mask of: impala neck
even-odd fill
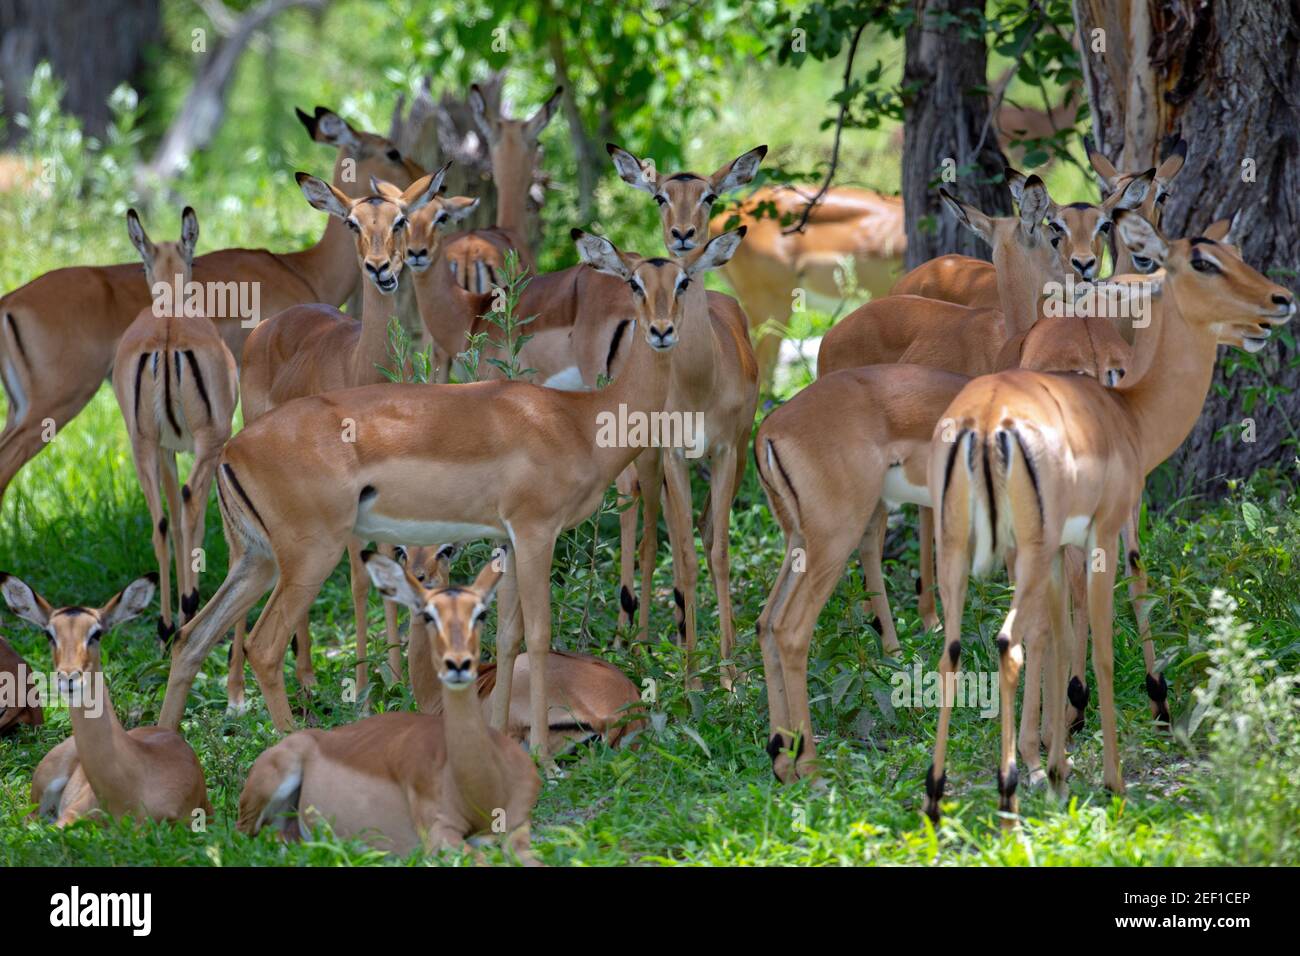
[[[1000,305],[1003,316],[1005,333],[1008,340],[1028,332],[1040,317],[1043,289],[1046,282],[1055,278],[1049,271],[1038,266],[1034,260],[1035,253],[1020,251],[1020,256],[1008,257],[1007,262],[996,264],[996,274]]]
[[[355,244],[347,228],[333,215],[327,217],[327,223],[321,239],[308,249],[282,255],[278,257],[308,282],[320,301],[339,307],[350,298],[355,291],[359,276],[355,263]],[[346,155],[341,149],[335,163],[332,183],[336,187],[348,193],[348,183],[344,178],[344,161],[356,162],[355,158]]]
[[[604,412],[613,415],[616,423],[625,419],[635,422],[639,417],[648,422],[650,414],[664,411],[674,364],[681,356],[688,343],[682,339],[671,349],[662,352],[651,348],[645,338],[644,319],[637,318],[633,327],[627,328],[623,334],[633,336],[626,365],[611,383],[599,391],[571,393],[575,401],[585,405],[589,413],[592,432],[592,448],[591,459],[611,481],[646,448],[642,447],[624,447],[624,442],[614,442],[606,446],[598,442]],[[697,314],[687,318],[687,326],[700,319]],[[684,328],[679,334],[687,334]]]
[[[1196,423],[1212,382],[1218,339],[1206,328],[1195,328],[1186,320],[1177,300],[1176,277],[1167,277],[1159,294],[1152,295],[1150,327],[1136,330],[1133,365],[1147,371],[1127,386],[1122,382],[1114,391],[1135,420],[1144,476],[1164,461],[1182,444]]]
[[[438,256],[430,266],[421,273],[412,273],[412,281],[416,294],[418,309],[423,322],[438,349],[454,362],[456,355],[466,347],[466,336],[474,318],[466,307],[464,292],[458,285],[447,260],[440,250]]]
[[[496,744],[486,720],[475,685],[453,692],[445,690],[438,681],[442,700],[445,744],[449,768],[461,798],[467,806],[490,818],[501,796],[501,779],[495,759]]]
[[[78,759],[97,794],[102,797],[103,792],[118,793],[128,789],[130,760],[129,754],[130,740],[116,716],[105,683],[102,690],[93,696],[83,693],[81,702],[69,708]],[[88,680],[93,688],[102,679],[102,669],[83,672],[83,680]]]
[[[502,152],[493,157],[493,176],[497,190],[496,225],[500,228],[514,231],[519,235],[525,235],[528,191],[532,182],[533,156],[529,150],[518,152]]]
[[[673,351],[671,384],[675,407],[693,410],[704,408],[714,394],[718,362],[718,345],[708,310],[706,294],[701,282],[693,282],[687,293],[686,306],[690,314],[680,333],[680,341]]]
[[[395,296],[382,294],[373,282],[362,277],[363,297],[361,319],[361,334],[352,358],[350,385],[357,386],[387,382],[379,367],[389,365],[392,359],[389,354],[387,334],[389,319],[395,312]]]

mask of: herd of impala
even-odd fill
[[[338,150],[332,182],[297,174],[306,202],[328,216],[319,242],[297,253],[232,248],[195,257],[199,219],[186,207],[179,242],[152,242],[132,210],[127,231],[145,266],[59,268],[0,298],[0,370],[10,404],[0,447],[0,491],[40,448],[43,423],[67,424],[110,374],[150,514],[158,572],[134,581],[102,607],[53,606],[15,575],[0,575],[0,591],[12,612],[48,633],[59,691],[69,696],[73,735],[42,759],[31,784],[36,813],[64,824],[94,810],[170,820],[210,811],[201,764],[179,731],[191,685],[209,652],[230,631],[229,708],[242,711],[247,660],[277,729],[293,731],[283,665],[292,642],[302,691],[312,687],[309,613],[344,550],[350,556],[360,690],[367,676],[366,600],[372,582],[385,599],[387,667],[402,674],[396,606],[409,607],[408,672],[419,713],[383,713],[338,728],[294,731],[254,761],[240,798],[238,828],[298,837],[320,820],[395,853],[459,843],[475,834],[499,833],[529,863],[529,820],[541,783],[524,741],[546,762],[560,747],[597,737],[615,745],[644,725],[635,684],[606,661],[551,649],[551,574],[556,537],[593,515],[612,484],[641,507],[622,511],[620,621],[647,638],[660,509],[668,524],[678,628],[692,683],[697,565],[689,459],[708,463],[709,491],[698,522],[717,600],[723,687],[734,684],[728,516],[750,454],[787,549],[757,626],[766,678],[773,772],[784,782],[816,772],[806,670],[816,621],[856,549],[885,654],[900,652],[880,562],[889,508],[911,502],[920,513],[919,616],[939,630],[934,583],[943,602],[942,704],[924,811],[938,820],[968,578],[1004,565],[1016,588],[998,638],[1002,733],[997,776],[1004,820],[1014,819],[1019,764],[1063,794],[1068,776],[1067,737],[1084,723],[1088,635],[1102,718],[1105,786],[1122,792],[1113,697],[1113,588],[1123,566],[1143,645],[1152,716],[1168,721],[1167,692],[1150,637],[1136,519],[1145,478],[1190,432],[1210,385],[1218,344],[1258,350],[1295,311],[1293,295],[1242,262],[1226,220],[1182,240],[1161,235],[1159,213],[1187,152],[1183,143],[1152,170],[1121,172],[1094,153],[1104,199],[1059,205],[1038,177],[1006,170],[1016,215],[994,218],[942,190],[947,209],[992,248],[992,261],[940,256],[893,283],[902,209],[894,199],[835,188],[794,234],[756,210],[799,211],[799,194],[766,187],[740,204],[738,229],[714,203],[753,180],[767,147],[754,148],[710,174],[665,174],[620,147],[607,147],[619,177],[658,203],[668,257],[641,257],[573,228],[581,265],[532,278],[517,311],[537,316],[519,360],[535,381],[513,380],[483,360],[484,380],[461,383],[467,335],[488,329],[481,358],[506,357],[510,345],[483,321],[509,249],[536,263],[522,231],[528,180],[559,90],[527,121],[493,115],[476,88],[469,101],[490,147],[500,206],[496,228],[447,235],[478,201],[443,194],[444,168],[432,174],[324,107],[298,116],[313,139]],[[765,324],[786,318],[794,287],[822,288],[844,257],[854,258],[874,299],[835,325],[820,346],[817,380],[753,427],[760,388],[777,357]],[[101,687],[100,636],[149,607],[160,583],[159,635],[172,651],[159,726],[124,730]],[[436,359],[434,384],[388,383],[388,324],[405,271]],[[690,448],[599,441],[596,421],[613,412],[695,414],[704,425]],[[191,284],[256,283],[267,316],[254,326],[160,295]],[[202,608],[192,563],[213,482],[231,558],[226,578]],[[501,543],[470,585],[448,583],[458,545],[481,538]],[[1049,315],[1080,288],[1126,306],[1113,315]],[[481,625],[498,591],[497,666],[479,663]],[[704,290],[703,273],[722,268],[742,300]],[[41,721],[38,708],[0,709],[0,727]],[[176,452],[195,454],[187,482],[178,483]],[[14,673],[22,662],[0,640],[0,667]],[[1014,699],[1025,667],[1024,711],[1017,734]],[[244,634],[246,613],[270,591],[254,628]],[[360,317],[337,309],[361,286]],[[241,395],[245,428],[232,438],[231,419]],[[1097,277],[1107,250],[1116,275]]]

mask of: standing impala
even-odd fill
[[[160,719],[165,726],[178,725],[192,681],[211,647],[268,589],[275,587],[248,640],[248,655],[275,724],[285,730],[293,725],[281,671],[290,633],[306,611],[351,535],[406,545],[490,537],[510,540],[508,590],[498,632],[499,674],[493,705],[493,726],[505,726],[519,636],[516,624],[521,612],[531,662],[531,746],[544,753],[548,747],[546,670],[537,666],[550,647],[550,574],[556,537],[590,516],[617,475],[641,452],[630,440],[607,440],[610,416],[635,415],[639,421],[665,408],[673,353],[688,324],[704,322],[708,312],[701,281],[684,282],[728,261],[743,233],[720,236],[686,261],[646,260],[620,253],[606,240],[573,230],[582,258],[637,288],[628,365],[612,384],[596,392],[567,392],[515,381],[480,382],[453,386],[392,384],[345,390],[288,403],[250,425],[226,446],[218,471],[219,497],[228,534],[241,539],[240,557],[219,590],[175,642],[167,692]]]
[[[255,760],[240,796],[238,829],[252,836],[271,825],[289,840],[309,836],[319,820],[328,822],[337,836],[363,838],[378,848],[405,855],[422,846],[428,852],[456,845],[475,834],[504,833],[520,861],[531,864],[529,820],[540,790],[540,776],[526,752],[487,723],[476,696],[482,624],[503,572],[494,558],[469,586],[427,589],[393,560],[366,552],[365,566],[377,587],[427,620],[429,631],[410,639],[426,641],[444,690],[442,715],[386,713],[331,730],[299,730],[263,753]]]
[[[478,85],[474,84],[470,89],[469,102],[474,119],[489,147],[493,179],[497,194],[496,222],[493,228],[472,230],[447,241],[447,255],[459,284],[468,291],[478,294],[490,293],[500,282],[505,253],[512,248],[518,252],[521,264],[533,275],[537,271],[535,251],[531,248],[527,236],[527,204],[540,152],[539,136],[557,110],[563,88],[558,86],[544,104],[527,120],[510,119],[491,108]]]
[[[0,497],[20,467],[47,445],[42,436],[48,418],[61,430],[89,401],[110,372],[120,336],[150,301],[149,291],[141,286],[138,263],[97,267],[76,266],[51,271],[0,298],[0,377],[8,397],[7,419],[0,440]],[[262,249],[227,249],[199,256],[193,263],[194,279],[209,289],[222,289],[227,298],[239,290],[257,289],[259,316],[239,316],[237,303],[227,309],[233,314],[209,316],[236,357],[255,320],[302,302],[342,303],[352,294],[358,278],[352,264],[352,245],[343,224],[331,221],[314,247],[281,255]],[[333,183],[345,192],[358,193],[372,174],[405,185],[424,174],[381,136],[356,130],[327,108],[317,107],[314,116],[296,112],[312,139],[338,148]]]
[[[137,317],[119,342],[113,369],[113,388],[130,437],[136,472],[151,515],[153,544],[161,579],[159,637],[165,644],[173,632],[168,563],[169,536],[174,547],[181,622],[194,614],[200,601],[194,559],[204,540],[206,504],[218,456],[231,434],[231,420],[238,397],[237,370],[233,355],[205,314],[193,314],[182,291],[189,286],[199,229],[194,210],[188,207],[182,213],[180,242],[152,243],[133,208],[127,212],[128,235],[144,262],[146,282],[155,293],[176,291],[170,309],[160,297]],[[176,452],[194,452],[194,464],[186,484],[178,487]],[[167,499],[167,513],[163,508],[160,480]]]
[[[68,698],[73,735],[49,751],[34,771],[31,796],[39,815],[63,826],[98,809],[112,816],[130,815],[143,819],[188,821],[195,810],[211,815],[202,768],[191,746],[173,729],[144,726],[125,731],[115,713],[103,681],[100,644],[102,635],[143,612],[151,603],[157,576],[138,578],[100,608],[73,606],[55,608],[20,579],[0,572],[0,592],[12,613],[45,631],[50,640],[59,692]]]
[[[1105,786],[1116,793],[1123,792],[1113,695],[1113,584],[1119,561],[1117,535],[1132,519],[1146,475],[1177,449],[1195,423],[1212,381],[1217,345],[1225,338],[1255,352],[1266,344],[1273,328],[1290,320],[1296,309],[1293,295],[1244,264],[1228,239],[1228,223],[1216,223],[1202,236],[1170,242],[1137,213],[1119,213],[1117,227],[1130,252],[1164,266],[1166,274],[1154,282],[1152,329],[1137,338],[1134,364],[1140,373],[1109,391],[1079,376],[1049,376],[1023,370],[974,379],[944,412],[956,434],[947,437],[936,429],[928,479],[937,514],[936,542],[945,624],[940,668],[942,704],[932,764],[926,776],[925,813],[937,821],[945,786],[945,760],[955,678],[960,660],[962,619],[969,574],[983,574],[1014,547],[1017,587],[998,637],[1002,728],[997,779],[1001,810],[1009,816],[1017,810],[1014,708],[1027,625],[1036,607],[1047,606],[1051,632],[1045,688],[1046,710],[1052,725],[1047,775],[1059,793],[1066,792],[1069,763],[1065,754],[1065,698],[1068,663],[1061,555],[1066,544],[1088,550],[1088,617],[1103,729]]]
[[[319,303],[295,306],[272,317],[251,334],[244,348],[242,380],[245,426],[255,422],[271,410],[295,398],[386,381],[381,369],[391,362],[388,345],[388,322],[406,255],[408,215],[435,201],[445,174],[446,165],[435,174],[422,177],[393,200],[377,194],[354,199],[329,184],[302,172],[296,178],[309,204],[343,223],[355,236],[355,259],[350,268],[364,278],[361,319],[353,318],[331,306]],[[348,543],[357,645],[356,683],[358,692],[368,685],[366,602],[370,586],[359,557],[363,542],[354,539]],[[228,696],[232,710],[243,709],[243,620],[237,621],[228,681]],[[315,683],[311,665],[309,625],[305,608],[297,626],[297,673],[305,688]],[[241,540],[231,539],[230,565],[238,563]]]

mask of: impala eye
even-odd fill
[[[1050,242],[1053,247],[1059,247],[1061,240],[1061,236],[1057,235],[1051,236]]]
[[[676,288],[676,294],[680,295],[689,287],[691,280],[689,276],[684,276],[679,282]]]
[[[634,279],[628,279],[627,282],[634,294],[640,296],[644,296],[644,292],[639,285]]]
[[[395,163],[399,163],[403,160],[400,153],[396,148],[391,148],[387,151],[386,155],[389,160]]]
[[[408,225],[408,221],[404,216],[395,221],[392,228],[393,232],[399,232]]]
[[[1111,225],[1112,225],[1110,221],[1104,221],[1098,226],[1098,231],[1102,234],[1108,234],[1111,230]]]
[[[102,629],[97,628],[89,633],[86,640],[87,646],[93,646],[99,642],[102,635]]]
[[[718,197],[714,194],[708,194],[702,198],[702,203],[706,205],[711,205],[716,201]]]
[[[665,196],[659,195],[655,195],[654,198],[658,205],[662,206],[666,204],[667,200]]]
[[[360,233],[360,226],[354,221],[350,219],[346,219],[345,221],[349,229],[355,233]]]
[[[448,221],[448,213],[444,212],[439,212],[434,219],[434,225],[440,225]]]
[[[1213,274],[1221,271],[1217,265],[1208,259],[1199,257],[1192,259],[1192,266],[1194,270],[1206,274]]]

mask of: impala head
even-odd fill
[[[719,268],[731,259],[747,229],[742,226],[736,230],[716,236],[695,253],[682,259],[646,258],[620,251],[607,239],[573,228],[571,235],[577,245],[581,259],[599,271],[623,279],[631,289],[637,319],[644,325],[647,343],[658,352],[671,349],[679,339],[683,321],[688,313],[685,304],[687,293],[696,277],[709,270]]]
[[[1170,152],[1155,169],[1152,185],[1141,204],[1134,208],[1147,219],[1158,225],[1162,209],[1170,194],[1173,180],[1184,166],[1188,148],[1186,140],[1180,139]],[[1089,161],[1102,180],[1105,193],[1110,196],[1123,191],[1134,178],[1143,174],[1135,173],[1120,173],[1108,159],[1098,151],[1090,149],[1088,153]]]
[[[314,116],[295,108],[295,113],[313,140],[336,147],[339,151],[335,169],[335,180],[344,183],[344,190],[350,194],[362,195],[371,176],[393,182],[404,188],[424,176],[426,171],[416,163],[404,157],[389,139],[374,133],[356,130],[334,112],[323,106],[316,106]]]
[[[687,171],[663,177],[651,161],[643,161],[619,146],[608,142],[606,147],[621,178],[627,183],[652,195],[659,206],[666,248],[674,255],[681,255],[694,249],[709,236],[708,225],[713,205],[720,196],[752,181],[768,148],[765,144],[752,149],[726,164],[707,177]]]
[[[389,199],[382,195],[369,195],[359,198],[352,198],[330,184],[303,172],[296,173],[297,181],[304,195],[313,207],[337,217],[354,233],[359,267],[364,275],[384,294],[393,294],[407,254],[409,214],[422,208],[436,196],[446,170],[445,166],[436,173],[422,177],[403,191],[398,199]]]
[[[419,208],[408,212],[407,240],[405,262],[412,271],[418,273],[424,272],[438,258],[445,229],[450,225],[466,218],[478,205],[479,199],[462,196],[449,197],[437,195]],[[374,177],[371,181],[371,188],[375,193],[401,205],[404,190]]]
[[[429,587],[446,586],[450,583],[450,566],[462,548],[457,544],[444,544],[431,546],[396,546],[395,560],[411,574],[421,585]]]
[[[992,246],[992,258],[1000,279],[1005,277],[1010,281],[1025,282],[1036,288],[1047,278],[1061,279],[1069,268],[1066,252],[1042,224],[1043,219],[1054,206],[1046,187],[1037,175],[1024,177],[1016,173],[1019,179],[1012,188],[1013,196],[1019,205],[1019,214],[1003,217],[994,217],[954,197],[943,188],[939,190],[941,199],[957,217],[958,221]],[[1026,290],[1025,301],[1037,298]],[[1008,170],[1009,177],[1014,171]]]
[[[1069,269],[1084,281],[1094,281],[1098,276],[1102,255],[1113,229],[1113,215],[1119,209],[1137,209],[1150,194],[1155,169],[1126,178],[1122,185],[1099,205],[1081,202],[1060,206],[1052,202],[1045,215],[1049,239]],[[1007,169],[1006,173],[1013,196],[1019,203],[1026,178],[1015,170]]]
[[[152,243],[141,223],[135,209],[129,209],[126,215],[127,227],[129,238],[142,259],[148,284],[151,291],[156,283],[174,284],[178,278],[183,286],[192,279],[192,263],[199,233],[197,218],[193,209],[187,206],[182,213],[180,239],[175,242]]]
[[[0,571],[0,590],[8,607],[14,614],[44,631],[50,641],[60,693],[69,694],[82,687],[83,676],[100,671],[100,638],[111,629],[143,612],[151,603],[157,580],[155,572],[137,579],[99,608],[72,606],[55,608],[19,578]]]
[[[450,690],[461,690],[474,685],[478,675],[482,624],[492,603],[496,588],[504,573],[505,561],[504,552],[498,552],[479,573],[473,583],[467,586],[441,586],[426,588],[410,571],[391,559],[371,552],[363,552],[363,560],[374,584],[386,598],[406,605],[426,622],[433,658],[444,687]]]
[[[1152,222],[1135,212],[1125,212],[1117,218],[1119,236],[1135,256],[1146,257],[1165,270],[1165,281],[1170,281],[1180,311],[1185,317],[1210,329],[1221,343],[1236,346],[1255,353],[1266,346],[1273,328],[1289,321],[1296,311],[1295,295],[1244,263],[1232,236],[1235,220],[1217,220],[1200,235],[1169,242]]]
[[[499,187],[504,183],[525,183],[531,189],[534,171],[540,149],[539,136],[558,108],[564,87],[557,87],[546,101],[532,116],[525,120],[511,119],[505,117],[489,103],[481,88],[476,84],[470,88],[469,102],[476,124],[488,143],[494,175]],[[533,198],[540,204],[540,193]]]

